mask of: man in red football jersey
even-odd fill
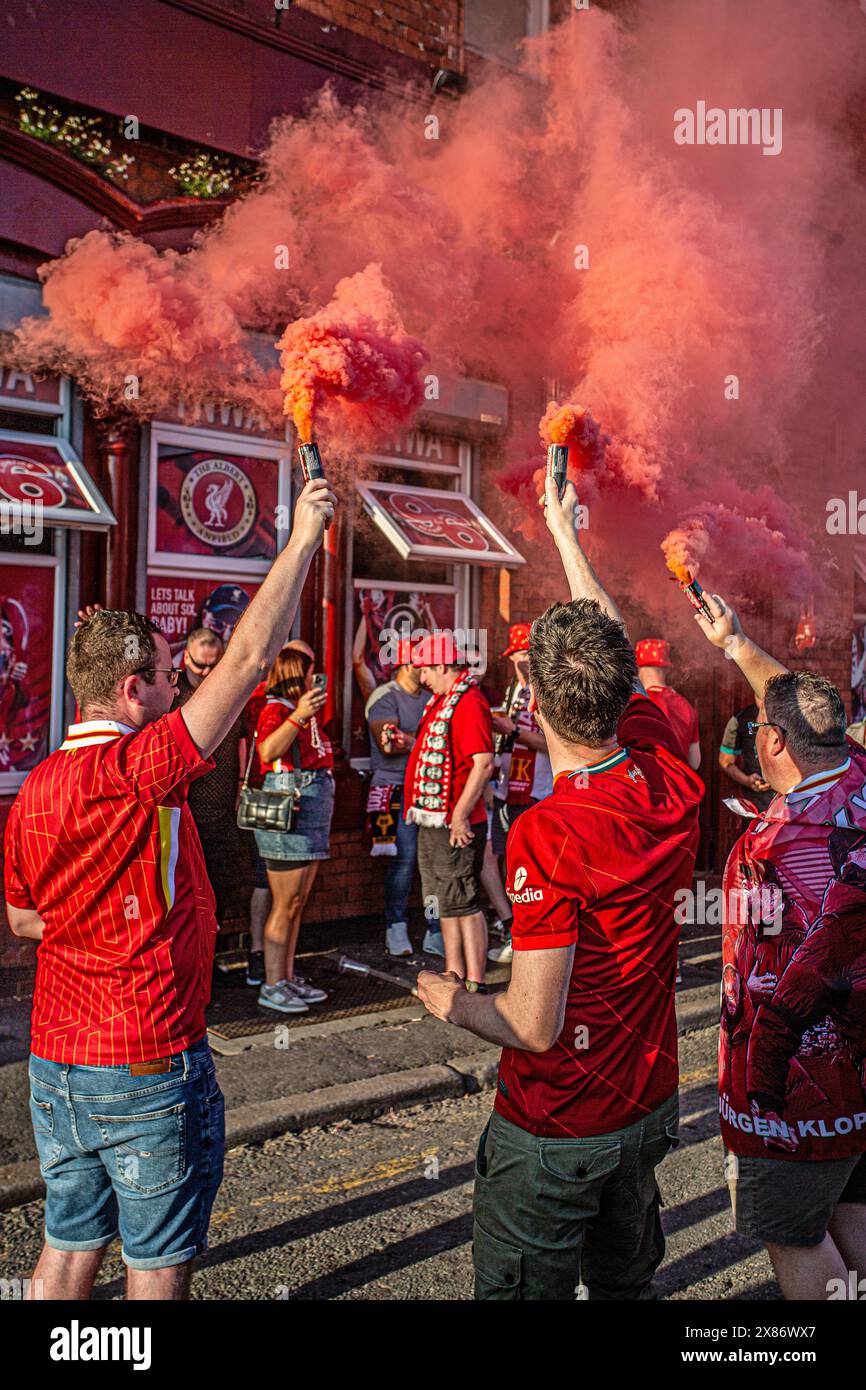
[[[104,609],[84,618],[70,644],[66,671],[82,713],[62,746],[28,775],[10,812],[5,839],[5,897],[11,930],[39,942],[31,1024],[31,1115],[46,1192],[45,1243],[33,1278],[45,1299],[87,1298],[106,1248],[119,1233],[131,1299],[167,1299],[187,1297],[193,1260],[205,1247],[210,1211],[222,1174],[225,1111],[206,1037],[205,1021],[216,931],[213,897],[187,796],[190,783],[214,766],[210,756],[237,719],[262,672],[268,670],[294,617],[305,578],[336,502],[323,479],[308,483],[298,500],[292,536],[239,623],[221,661],[183,707],[172,710],[177,676],[167,642],[155,623],[139,614]]]
[[[705,594],[711,620],[699,613],[695,618],[708,640],[736,663],[752,687],[758,711],[748,724],[763,779],[775,794],[767,807],[743,806],[747,827],[729,854],[723,875],[723,1001],[719,1080],[720,1123],[727,1154],[726,1169],[737,1233],[764,1242],[784,1297],[796,1301],[834,1298],[849,1287],[849,1273],[866,1271],[866,783],[866,752],[846,735],[845,707],[836,687],[813,671],[790,671],[745,635],[735,610],[718,595]]]
[[[514,907],[512,977],[505,992],[486,996],[467,994],[452,977],[421,973],[417,986],[430,1012],[503,1046],[494,1113],[481,1139],[476,1168],[474,1251],[477,1299],[573,1299],[579,1287],[595,1300],[652,1298],[652,1278],[664,1252],[655,1169],[676,1139],[678,1066],[674,992],[678,932],[674,895],[692,882],[702,784],[683,759],[669,722],[637,686],[635,657],[617,609],[579,546],[577,496],[570,482],[560,503],[555,480],[546,480],[546,516],[569,581],[573,602],[553,604],[532,626],[529,677],[555,777],[553,793],[523,814],[509,833],[506,888]]]
[[[484,990],[487,931],[480,901],[480,884],[486,838],[486,814],[482,794],[494,768],[491,709],[467,666],[467,657],[450,631],[435,631],[422,637],[412,650],[412,662],[432,697],[418,726],[404,775],[404,819],[419,826],[417,856],[426,910],[435,912],[440,919],[447,969],[466,983],[467,990]]]
[[[668,673],[671,667],[669,643],[665,639],[652,638],[639,641],[634,648],[638,667],[638,678],[647,695],[665,713],[679,740],[682,755],[695,771],[700,767],[701,755],[699,739],[699,724],[697,711],[686,698],[668,684]]]

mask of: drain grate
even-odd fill
[[[412,1003],[413,996],[398,986],[364,976],[338,974],[335,967],[340,953],[327,954],[304,956],[301,963],[302,972],[311,982],[327,991],[330,998],[321,1004],[311,1005],[307,1013],[298,1015],[284,1014],[262,1008],[257,1003],[257,991],[251,988],[222,990],[217,987],[207,1014],[207,1028],[220,1038],[230,1039],[270,1032],[277,1026],[291,1028],[366,1014],[380,1013]]]

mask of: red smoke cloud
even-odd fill
[[[751,499],[756,512],[750,515],[749,502],[744,498],[736,508],[719,503],[705,503],[663,539],[660,545],[668,567],[683,583],[698,575],[704,565],[714,574],[717,585],[732,592],[755,596],[778,589],[778,580],[789,596],[801,598],[817,585],[813,556],[803,524],[795,521],[789,530],[776,529],[768,519],[770,499],[757,497]]]
[[[292,417],[302,441],[309,442],[323,415],[337,416],[332,426],[338,437],[341,429],[357,439],[365,432],[371,442],[392,435],[415,414],[424,396],[420,373],[428,355],[420,342],[406,335],[379,265],[372,264],[359,274],[339,282],[332,301],[315,315],[290,323],[277,345],[281,353],[284,412]]]
[[[277,335],[301,374],[305,323],[321,327],[335,284],[379,264],[397,311],[387,322],[426,347],[434,373],[455,368],[509,385],[513,415],[503,487],[537,513],[532,476],[543,461],[536,441],[539,378],[557,381],[559,398],[582,403],[610,436],[602,467],[581,469],[581,489],[592,506],[588,542],[614,581],[646,603],[656,602],[660,539],[684,521],[704,525],[712,543],[701,561],[723,592],[748,591],[746,575],[793,597],[801,595],[811,547],[823,535],[824,499],[855,482],[854,465],[866,445],[861,324],[866,316],[866,204],[858,162],[863,128],[855,103],[866,86],[865,18],[848,0],[727,0],[657,0],[629,9],[627,24],[591,6],[529,46],[522,70],[475,82],[460,100],[435,102],[439,138],[429,139],[426,104],[345,111],[326,93],[305,119],[282,120],[264,157],[262,183],[181,257],[94,233],[45,274],[49,320],[24,329],[22,354],[74,372],[101,404],[122,400],[124,374],[141,375],[143,410],[183,393],[245,399],[278,418],[277,375],[249,359],[242,327]],[[376,425],[379,368],[395,394],[384,415],[410,408],[405,375],[384,349],[358,398],[337,406],[338,393],[365,373],[315,338],[319,395],[332,433]],[[701,101],[723,107],[782,109],[782,153],[765,156],[757,145],[713,147],[674,143],[675,112]]]
[[[117,403],[146,414],[171,404],[185,387],[222,397],[227,380],[254,372],[240,323],[200,271],[196,258],[171,251],[160,252],[132,236],[92,231],[72,245],[65,257],[48,264],[41,272],[48,317],[29,321],[20,335],[22,361],[77,376],[101,409]]]

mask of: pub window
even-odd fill
[[[549,0],[465,0],[464,13],[464,40],[467,45],[485,56],[509,63],[516,63],[519,57],[519,46],[522,40],[543,32],[549,25]]]
[[[49,435],[53,435],[56,431],[58,417],[31,412],[0,410],[0,430],[8,430]]]

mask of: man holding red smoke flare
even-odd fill
[[[763,778],[776,794],[766,809],[757,810],[729,856],[724,873],[723,1000],[719,1083],[721,1126],[737,1231],[764,1242],[786,1299],[826,1299],[837,1278],[845,1282],[851,1269],[866,1272],[866,845],[866,752],[846,735],[845,709],[834,685],[812,672],[790,672],[746,637],[735,612],[717,595],[703,594],[712,616],[695,615],[707,639],[735,661],[755,693],[757,717],[750,725]]]
[[[188,803],[189,784],[213,767],[212,755],[237,719],[263,672],[268,671],[295,617],[304,582],[337,501],[324,480],[308,482],[296,502],[292,535],[242,616],[220,662],[181,708],[174,707],[177,676],[167,641],[154,622],[135,612],[95,610],[84,616],[70,644],[66,671],[82,713],[62,745],[27,776],[10,811],[5,834],[4,875],[7,919],[14,935],[40,941],[31,1024],[31,1106],[36,1146],[46,1187],[45,1243],[34,1274],[47,1299],[87,1299],[108,1245],[120,1234],[130,1298],[163,1300],[187,1298],[194,1258],[205,1249],[211,1208],[222,1177],[225,1114],[204,1025],[217,927],[201,846]]]
[[[506,889],[514,908],[512,977],[505,992],[487,996],[467,993],[457,976],[419,974],[418,994],[431,1013],[503,1046],[494,1112],[479,1144],[474,1205],[475,1298],[572,1301],[580,1284],[593,1299],[646,1300],[664,1250],[654,1169],[677,1139],[678,1080],[675,984],[679,930],[674,909],[677,893],[692,884],[703,783],[683,759],[670,722],[638,686],[635,656],[616,604],[602,586],[579,543],[577,493],[569,482],[560,497],[556,479],[546,478],[546,518],[569,580],[572,602],[553,604],[531,627],[528,671],[536,718],[546,738],[554,779],[553,792],[523,813],[509,832]]]

